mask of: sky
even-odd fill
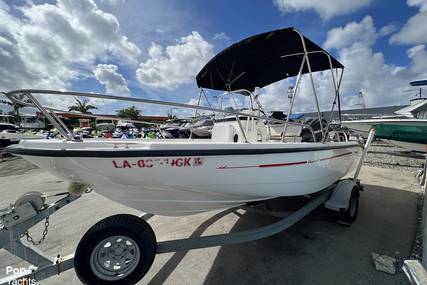
[[[195,83],[195,75],[213,56],[228,46],[249,36],[281,28],[294,27],[336,57],[345,67],[341,90],[343,108],[356,108],[359,103],[358,91],[363,91],[365,106],[372,107],[407,104],[417,91],[409,86],[410,81],[427,78],[427,0],[360,0],[356,1],[340,0],[232,0],[201,1],[111,0],[68,0],[36,1],[24,0],[8,1],[0,0],[0,91],[28,88],[72,90],[189,103],[197,102],[198,89]],[[260,101],[266,110],[286,110],[288,105],[287,88],[295,83],[293,79],[286,79],[260,89]],[[329,72],[317,72],[314,77],[321,110],[329,110],[334,96]],[[304,76],[295,101],[295,112],[315,111],[314,97],[308,77]],[[39,99],[51,106],[65,109],[74,103],[73,98],[43,96]],[[96,99],[99,113],[113,113],[127,104]],[[137,105],[145,115],[165,115],[169,108],[146,105]],[[208,99],[214,104],[217,93],[207,91]]]

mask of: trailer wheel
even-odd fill
[[[338,215],[337,222],[341,224],[346,226],[350,226],[356,220],[358,212],[359,202],[359,195],[360,197],[359,189],[356,185],[352,190],[350,198],[349,203],[348,209],[346,211],[338,212]]]
[[[120,284],[134,284],[144,277],[152,265],[156,253],[157,245],[155,235],[149,224],[144,220],[136,216],[125,214],[120,214],[105,218],[97,223],[88,230],[80,241],[76,250],[74,260],[74,265],[76,273],[81,282],[88,285],[109,284],[107,285]]]

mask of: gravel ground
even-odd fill
[[[376,141],[371,145],[370,150],[368,154],[365,159],[365,165],[376,167],[396,169],[412,173],[414,175],[416,175],[421,167],[424,161],[424,157],[421,155],[414,154],[403,149],[399,147],[394,146],[381,141]]]
[[[386,143],[381,141],[377,141],[372,144],[364,163],[366,165],[383,168],[397,169],[403,172],[406,172],[415,177],[418,173],[423,165],[425,158],[420,154],[416,154],[409,152],[404,149]],[[423,237],[422,230],[422,213],[424,197],[424,192],[420,191],[418,194],[417,213],[417,223],[416,238],[415,238],[411,254],[407,259],[416,259],[421,261],[423,248],[422,241]],[[399,260],[399,264],[403,262],[403,260]]]

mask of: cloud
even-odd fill
[[[422,12],[426,12],[427,10],[427,1],[423,0],[407,0],[408,7],[409,6],[416,7],[420,7],[420,11]]]
[[[336,42],[341,42],[346,43],[341,45],[334,45],[328,44],[330,48],[338,49],[339,59],[346,67],[341,91],[345,97],[344,102],[350,107],[355,97],[359,90],[365,91],[365,99],[368,106],[381,106],[393,104],[408,104],[408,98],[403,94],[403,90],[407,89],[409,81],[422,76],[426,74],[427,69],[423,70],[422,66],[427,59],[427,55],[424,46],[415,47],[408,49],[407,54],[410,61],[408,66],[398,66],[387,63],[382,53],[373,51],[372,47],[377,39],[385,32],[377,31],[372,20],[367,21],[367,16],[360,23],[349,23],[343,27],[332,29],[329,33],[324,45],[333,42],[329,36],[334,36]],[[332,30],[337,31],[342,31],[339,33],[331,33]],[[353,32],[357,30],[360,34]]]
[[[213,55],[213,46],[209,43],[197,32],[194,31],[187,36],[181,38],[176,45],[170,45],[165,48],[153,42],[149,50],[149,59],[141,63],[136,72],[136,77],[142,86],[152,88],[160,88],[170,90],[174,90],[181,85],[191,83],[198,72],[203,66]]]
[[[407,2],[408,6],[419,7],[419,12],[408,20],[398,33],[394,34],[390,39],[390,43],[401,44],[418,44],[427,43],[427,1],[423,0],[408,0]]]
[[[370,45],[375,42],[378,36],[374,27],[373,20],[371,16],[367,16],[360,22],[351,22],[347,24],[343,27],[339,27],[331,29],[327,34],[327,38],[324,44],[325,49],[330,49],[335,48],[337,49],[349,46],[353,43],[357,42],[366,45]]]
[[[416,78],[421,78],[422,74],[427,77],[427,53],[426,46],[424,45],[417,45],[407,50],[407,54],[411,61],[411,72],[415,74],[421,74]]]
[[[100,0],[100,2],[105,3],[112,6],[120,5],[125,3],[125,0]]]
[[[407,54],[409,62],[408,66],[399,66],[387,63],[382,53],[374,51],[372,47],[381,35],[381,28],[378,32],[371,17],[367,16],[359,22],[351,22],[342,27],[337,27],[330,30],[325,41],[324,46],[337,51],[339,61],[345,66],[345,70],[340,91],[342,99],[341,103],[344,108],[356,108],[355,104],[358,103],[358,91],[363,90],[365,102],[368,107],[407,104],[410,98],[403,92],[408,88],[410,81],[427,76],[427,51],[425,45],[420,45],[409,48]],[[259,96],[266,109],[278,109],[287,110],[288,102],[286,94],[287,87],[294,84],[294,80],[285,80],[263,88],[263,96]],[[327,110],[331,108],[334,95],[332,85],[330,72],[314,72],[314,79],[321,110]],[[314,99],[310,81],[307,75],[302,80],[299,91],[295,100],[295,111],[315,111]]]
[[[349,14],[353,12],[369,5],[372,0],[360,0],[356,1],[340,0],[325,0],[321,1],[315,0],[273,0],[275,5],[278,7],[281,12],[285,13],[302,11],[309,10],[313,10],[324,20],[328,20],[336,16]]]
[[[215,33],[213,37],[211,38],[214,40],[229,42],[231,39],[226,33],[222,32],[218,33]]]
[[[103,85],[104,85],[108,94],[119,96],[125,96],[129,95],[130,91],[127,86],[127,83],[125,79],[118,71],[117,65],[111,64],[98,64],[94,72],[95,78]]]
[[[382,27],[379,32],[379,35],[383,37],[384,36],[390,35],[391,34],[395,32],[398,28],[395,24],[389,24],[387,25]]]
[[[96,62],[114,58],[125,64],[132,66],[137,64],[140,53],[140,49],[121,33],[120,26],[114,15],[102,12],[92,0],[73,1],[69,0],[59,0],[54,4],[42,4],[38,5],[31,2],[22,6],[9,6],[0,0],[0,60],[2,67],[0,71],[0,89],[6,90],[26,88],[68,89],[73,81],[90,76]],[[64,105],[66,101],[62,100],[49,100]]]

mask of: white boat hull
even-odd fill
[[[293,196],[310,194],[321,190],[336,182],[348,173],[358,159],[362,148],[356,143],[332,143],[328,144],[314,143],[225,144],[211,143],[159,143],[137,142],[124,147],[125,143],[118,144],[113,148],[114,143],[109,144],[110,150],[103,149],[99,151],[99,143],[86,141],[85,144],[72,142],[58,142],[38,143],[28,141],[11,148],[12,152],[21,156],[51,173],[69,181],[88,184],[98,193],[110,199],[139,210],[159,215],[185,215],[235,206],[249,202],[281,196]],[[49,158],[49,148],[70,150],[71,146],[75,152],[73,155],[54,153]],[[201,152],[197,155],[186,154],[189,150]],[[219,150],[228,154],[218,155],[211,154]],[[169,155],[171,149],[176,150],[177,155]],[[142,150],[148,155],[138,155],[138,150]],[[243,151],[253,154],[232,154]],[[270,149],[275,149],[276,153],[268,153]],[[162,155],[154,155],[149,151],[154,151]],[[35,148],[38,154],[30,154]],[[133,151],[137,156],[130,155]],[[88,153],[86,157],[81,153]]]

